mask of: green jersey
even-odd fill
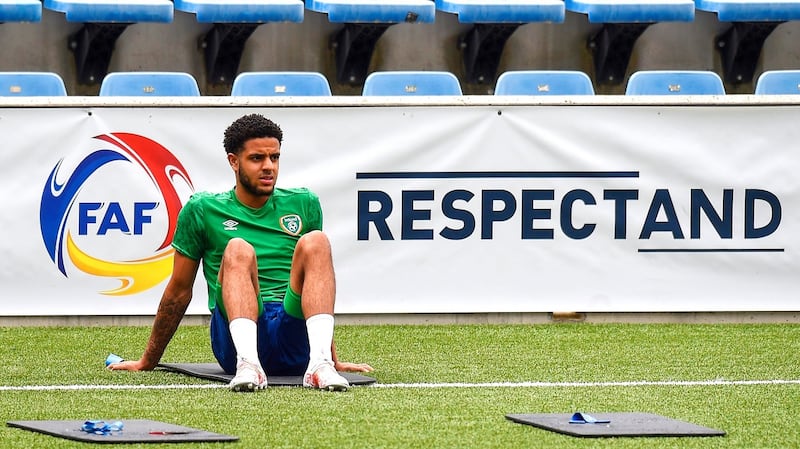
[[[202,260],[203,270],[209,293],[209,309],[214,310],[218,301],[221,305],[221,289],[217,279],[224,249],[231,238],[240,237],[254,247],[257,258],[261,299],[265,301],[282,301],[288,286],[292,258],[298,239],[307,232],[322,229],[322,214],[318,196],[305,188],[287,189],[275,188],[267,203],[259,209],[253,209],[239,202],[233,190],[221,193],[200,192],[192,195],[180,212],[172,245],[178,252],[194,260]]]

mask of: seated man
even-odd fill
[[[322,214],[318,196],[304,188],[290,189],[276,188],[283,130],[277,125],[257,113],[238,118],[225,130],[224,145],[228,161],[236,177],[236,185],[232,190],[221,193],[195,193],[181,210],[172,244],[175,249],[173,272],[162,296],[147,346],[141,359],[108,365],[110,370],[150,370],[156,367],[190,303],[194,281],[201,261],[208,288],[211,317],[211,345],[216,358],[225,372],[235,375],[230,384],[232,391],[253,391],[268,386],[265,371],[275,375],[303,375],[303,386],[329,390],[345,391],[350,383],[336,371],[370,372],[370,365],[338,361],[333,339],[334,321],[335,279],[329,239],[322,231]]]

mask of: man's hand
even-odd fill
[[[348,372],[372,372],[373,368],[369,365],[365,363],[356,363],[336,361],[334,366],[337,371]]]
[[[126,360],[121,362],[111,364],[107,366],[107,369],[114,371],[114,370],[135,371],[148,371],[153,369],[153,367],[150,367],[140,360],[132,361]]]

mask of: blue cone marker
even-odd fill
[[[124,361],[125,360],[121,357],[115,354],[111,353],[112,354],[109,354],[105,361],[105,366],[107,367],[112,364],[117,363]]]

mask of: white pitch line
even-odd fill
[[[17,386],[0,386],[0,391],[72,391],[95,390],[160,390],[183,389],[204,389],[227,388],[227,384],[212,384],[190,385],[172,384],[174,385],[51,385]]]
[[[650,386],[720,386],[773,385],[800,385],[800,379],[750,380],[717,380],[683,381],[627,381],[605,382],[495,382],[473,383],[402,383],[386,384],[376,383],[367,386],[371,388],[513,388],[546,388],[569,387],[627,387]],[[0,391],[70,391],[93,390],[161,390],[184,389],[207,389],[228,388],[228,385],[220,383],[209,384],[189,385],[182,384],[162,385],[50,385],[28,386],[0,386]]]
[[[586,387],[624,387],[647,386],[717,386],[740,385],[771,385],[800,384],[800,379],[796,380],[717,380],[695,381],[628,381],[606,382],[497,382],[475,383],[419,383],[375,384],[370,386],[374,388],[501,388],[505,387],[518,388]]]

